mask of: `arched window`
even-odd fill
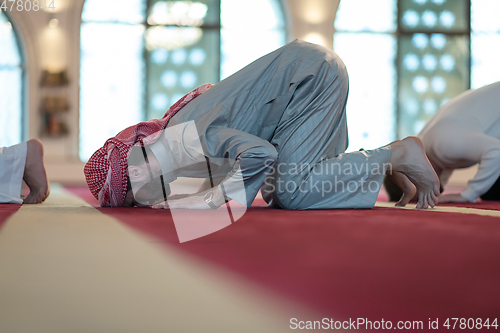
[[[21,142],[23,138],[23,75],[22,58],[15,32],[8,18],[2,10],[0,10],[0,146],[9,146]]]
[[[340,2],[335,24],[334,49],[346,63],[350,76],[350,93],[347,112],[350,138],[350,150],[380,146],[395,139],[417,134],[440,107],[450,99],[470,88],[476,88],[500,80],[500,70],[497,64],[500,57],[500,21],[498,17],[500,2],[492,0],[351,0]]]
[[[152,0],[86,0],[82,14],[81,37],[80,98],[80,159],[85,160],[109,138],[128,126],[147,119],[161,117],[168,108],[187,92],[204,83],[216,83],[257,58],[285,44],[286,40],[285,22],[280,0],[195,0],[191,1],[177,0],[164,1]]]

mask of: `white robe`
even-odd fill
[[[21,190],[26,160],[27,148],[27,143],[24,142],[13,146],[0,148],[0,203],[7,203],[22,204],[23,200],[21,197]]]
[[[437,169],[442,185],[445,185],[453,169],[466,168],[479,163],[477,174],[468,183],[466,189],[460,194],[470,202],[475,202],[480,196],[487,192],[500,176],[500,81],[475,90],[466,91],[452,100],[441,108],[418,135],[422,140],[429,159]]]

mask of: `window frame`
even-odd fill
[[[197,27],[204,31],[208,30],[209,31],[218,30],[219,47],[217,49],[217,54],[214,55],[217,62],[217,70],[216,68],[217,81],[220,81],[221,57],[221,20],[220,16],[221,6],[221,0],[217,0],[216,3],[217,9],[219,13],[218,18],[218,24],[203,24]],[[143,88],[143,92],[144,100],[143,99],[144,119],[148,120],[152,118],[150,117],[148,103],[150,103],[150,97],[148,91],[148,75],[150,68],[150,62],[148,59],[148,51],[145,46],[143,49],[143,59],[145,67],[145,76],[143,79],[146,83]],[[152,6],[155,0],[146,0],[145,12],[144,16],[145,18],[145,22],[142,22],[145,28],[145,33],[149,28],[158,26],[165,27],[192,27],[188,26],[167,24],[152,25],[147,22],[148,11]]]
[[[134,88],[141,100],[134,106],[134,116],[139,122],[158,117],[151,105],[152,99],[156,93],[154,87],[150,86],[156,81],[151,81],[151,73],[157,73],[150,67],[155,65],[151,60],[152,53],[148,50],[146,42],[146,33],[149,28],[157,26],[166,27],[195,27],[194,25],[178,25],[182,22],[175,22],[175,24],[156,24],[152,21],[148,22],[148,15],[157,1],[151,0],[142,0],[136,4],[140,7],[133,13],[140,13],[141,17],[136,16],[131,19],[114,16],[93,15],[94,8],[85,15],[87,2],[84,0],[77,0],[82,2],[76,14],[79,20],[78,27],[79,37],[78,42],[79,56],[78,67],[74,69],[81,85],[82,80],[82,27],[87,24],[127,25],[140,27],[145,30],[142,37],[143,45],[142,49],[137,49],[137,56],[136,61],[141,65],[141,71],[138,76],[138,80],[142,80],[141,86]],[[197,26],[207,35],[211,35],[210,45],[218,39],[218,44],[209,49],[205,49],[210,57],[210,78],[205,78],[200,81],[215,83],[219,82],[223,76],[224,60],[223,36],[222,32],[224,28],[221,21],[222,0],[207,3],[211,12],[211,19],[205,19],[201,25]],[[82,140],[82,131],[87,131],[87,126],[82,126],[82,119],[87,112],[82,112],[82,93],[85,89],[81,86],[78,95],[79,115],[77,148],[79,160],[86,161],[90,156],[90,151],[96,147],[96,141],[90,145]],[[286,0],[265,0],[272,2],[281,17],[283,24],[279,32],[283,39],[283,44],[287,43],[290,32],[290,17]],[[218,8],[214,9],[214,3]],[[248,29],[242,25],[242,29]],[[218,15],[214,10],[218,10]]]
[[[466,9],[465,18],[468,26],[461,32],[455,31],[448,31],[444,29],[422,30],[414,29],[416,30],[405,30],[401,21],[403,12],[401,3],[405,0],[397,0],[396,4],[397,8],[397,13],[396,30],[393,34],[397,41],[397,47],[395,61],[395,67],[397,75],[396,82],[397,88],[395,94],[395,110],[396,114],[395,116],[396,138],[401,138],[400,127],[401,129],[401,113],[400,100],[402,64],[401,53],[401,41],[403,37],[407,37],[416,34],[423,34],[430,36],[433,34],[442,34],[446,36],[465,36],[468,40],[468,74],[466,77],[467,81],[466,85],[470,90],[471,84],[472,61],[471,38],[472,33],[471,26],[471,12],[472,0],[466,0]]]
[[[468,57],[467,62],[468,74],[464,77],[468,80],[465,85],[469,89],[471,88],[472,74],[472,51],[471,47],[472,43],[471,11],[472,5],[472,0],[464,0],[466,8],[465,18],[467,25],[462,31],[449,31],[445,29],[433,28],[435,29],[405,29],[402,22],[403,10],[403,0],[395,0],[396,10],[396,25],[394,31],[376,31],[364,29],[356,31],[350,30],[338,29],[334,28],[334,34],[333,38],[335,39],[335,34],[340,33],[346,33],[359,34],[363,33],[376,35],[377,34],[393,36],[396,42],[396,54],[394,60],[394,66],[396,73],[396,89],[393,102],[395,115],[394,116],[395,132],[394,134],[396,138],[401,138],[402,113],[402,109],[400,105],[400,98],[402,75],[402,70],[401,66],[402,62],[401,55],[402,51],[401,42],[403,38],[411,36],[415,34],[424,34],[428,36],[435,34],[442,34],[445,36],[464,36],[468,42]]]

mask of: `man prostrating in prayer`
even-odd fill
[[[377,149],[348,153],[344,153],[348,143],[345,107],[348,93],[348,75],[342,60],[332,51],[318,45],[296,40],[262,57],[216,85],[204,85],[191,92],[170,108],[162,119],[154,119],[128,128],[106,142],[91,158],[84,169],[90,190],[102,206],[131,206],[150,205],[154,208],[210,209],[219,207],[229,200],[235,200],[249,207],[260,189],[269,207],[294,209],[371,208],[375,202],[386,172],[404,189],[408,181],[419,189],[417,208],[434,207],[439,193],[439,181],[424,153],[421,141],[416,136],[399,140]],[[169,198],[169,184],[177,177],[191,177],[206,178],[205,186],[195,195]]]
[[[477,172],[473,178],[469,180],[465,189],[460,193],[453,193],[441,195],[438,201],[442,203],[451,202],[475,202],[479,199],[500,201],[500,81],[477,89],[467,91],[457,96],[440,108],[418,135],[424,145],[426,154],[439,178],[442,186],[446,184],[453,170],[472,166],[478,164]],[[391,201],[411,199],[411,194],[402,198],[403,192],[387,178],[384,183]],[[408,183],[406,193],[412,193],[407,189],[413,185]],[[415,188],[413,192],[417,192]]]

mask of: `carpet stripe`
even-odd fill
[[[375,207],[391,208],[395,209],[414,210],[430,212],[444,212],[451,213],[472,214],[485,216],[500,217],[500,211],[495,210],[479,209],[465,207],[445,206],[436,206],[430,209],[417,209],[415,204],[409,204],[404,207],[396,207],[394,202],[386,202],[376,201]]]

